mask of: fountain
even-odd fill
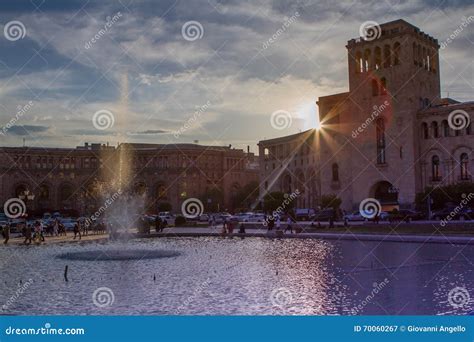
[[[121,79],[121,86],[120,105],[113,118],[116,125],[117,135],[119,139],[119,143],[113,157],[103,155],[103,160],[109,160],[110,164],[102,169],[101,181],[97,182],[97,191],[100,195],[102,205],[94,215],[96,219],[105,221],[109,232],[109,240],[113,242],[112,245],[97,251],[67,253],[57,256],[60,258],[72,260],[129,260],[171,257],[179,255],[177,251],[157,250],[144,250],[128,249],[126,242],[133,236],[129,229],[135,227],[140,219],[145,207],[145,194],[139,194],[133,189],[131,168],[133,157],[133,149],[128,145],[124,143],[126,135],[127,126],[126,121],[128,110],[128,74],[124,72]]]

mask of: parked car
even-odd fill
[[[389,221],[405,221],[420,220],[424,218],[424,217],[423,213],[408,209],[401,209],[397,211],[392,211],[388,213],[388,217]]]
[[[349,221],[368,221],[366,220],[368,219],[361,215],[360,211],[354,211],[354,212],[347,214],[343,216],[343,219]]]
[[[258,213],[260,214],[254,214],[250,216],[249,217],[247,222],[263,222],[265,220],[265,216],[266,215]]]
[[[314,216],[313,217],[313,221],[328,221],[332,218],[333,219],[335,219],[335,213],[334,209],[330,208],[329,209],[325,209],[317,211],[316,211]]]
[[[441,220],[446,219],[451,216],[451,220],[474,220],[474,212],[472,209],[465,207],[461,208],[455,207],[447,207],[449,208],[445,208],[438,211],[433,212],[431,218],[435,220]]]
[[[210,218],[210,215],[206,214],[201,214],[198,219],[201,222],[208,222]]]
[[[66,230],[73,230],[76,222],[76,220],[71,218],[62,218],[64,219],[60,219],[60,221],[64,226]]]
[[[295,219],[298,221],[309,221],[315,214],[315,213],[314,209],[306,208],[298,208],[300,209],[295,209]]]

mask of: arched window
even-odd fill
[[[447,120],[443,120],[441,126],[442,124],[442,131],[443,137],[449,137],[450,135],[450,130],[449,125]]]
[[[426,55],[426,48],[424,47],[422,47],[422,65],[424,69],[425,67],[425,70],[427,66]]]
[[[396,42],[394,45],[394,49],[393,50],[394,54],[393,63],[395,65],[399,65],[400,63],[400,43]]]
[[[371,60],[370,62],[371,56],[371,51],[370,49],[366,49],[364,53],[364,71],[370,71],[371,69]]]
[[[468,126],[466,128],[466,134],[469,135],[471,134],[471,122],[469,122]]]
[[[383,118],[378,118],[376,121],[376,133],[377,155],[377,162],[378,164],[382,164],[386,163],[385,142],[385,123]]]
[[[337,163],[334,163],[332,166],[332,181],[334,182],[338,182],[339,180],[339,168]]]
[[[422,135],[423,139],[428,139],[429,137],[428,127],[427,123],[423,122],[421,127],[422,131]]]
[[[417,60],[417,46],[415,42],[413,44],[413,57],[414,65],[418,65]]]
[[[381,48],[377,46],[374,51],[374,68],[375,70],[379,70],[381,68],[382,64],[382,53]]]
[[[378,87],[379,87],[378,83],[376,79],[372,79],[371,81],[372,91],[372,96],[378,96],[379,94]]]
[[[469,173],[468,168],[469,158],[467,153],[462,153],[460,157],[461,178],[461,180],[468,180],[469,178]]]
[[[387,68],[391,66],[391,50],[390,45],[385,45],[384,48],[384,67]]]
[[[432,158],[432,180],[435,181],[439,181],[441,177],[440,176],[440,170],[439,168],[440,164],[440,160],[438,156],[436,155],[435,154]]]
[[[380,92],[382,95],[386,95],[387,93],[387,82],[385,77],[382,77],[381,80],[381,88]]]
[[[436,121],[433,121],[431,124],[432,135],[434,138],[438,138],[439,137],[439,133],[438,124]]]
[[[363,72],[364,71],[363,64],[363,60],[362,55],[360,51],[356,52],[356,72],[359,73]]]

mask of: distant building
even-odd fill
[[[219,189],[223,195],[222,203],[218,203],[221,210],[232,209],[232,196],[243,186],[258,179],[258,165],[254,160],[253,154],[226,146],[205,146],[193,144],[122,144],[117,147],[86,143],[85,145],[74,148],[0,147],[0,199],[3,203],[10,198],[24,196],[27,192],[34,195],[34,200],[25,200],[29,212],[34,211],[40,212],[59,210],[71,210],[83,213],[95,210],[103,201],[100,184],[104,184],[116,178],[119,167],[119,152],[124,149],[128,151],[130,167],[129,182],[130,190],[145,195],[146,205],[150,211],[156,212],[159,205],[165,202],[170,204],[175,212],[180,212],[180,205],[185,199],[193,197],[200,198],[213,189]],[[206,198],[204,202],[205,207],[212,198]]]
[[[421,192],[427,187],[471,181],[474,138],[470,122],[474,109],[474,102],[460,103],[451,99],[442,99],[440,94],[439,47],[438,41],[404,20],[398,20],[375,27],[374,36],[349,40],[347,44],[349,72],[349,92],[320,97],[318,101],[320,120],[322,124],[312,147],[315,151],[316,164],[301,164],[300,171],[285,167],[269,178],[264,170],[270,159],[276,158],[275,165],[284,165],[276,149],[264,157],[260,156],[261,168],[261,182],[266,182],[281,190],[286,191],[282,177],[290,177],[292,185],[299,179],[297,171],[305,175],[312,173],[319,174],[320,192],[314,195],[336,194],[343,200],[342,208],[349,210],[358,208],[360,202],[369,197],[376,198],[386,210],[396,207],[413,207],[416,193]],[[293,151],[294,140],[307,133],[259,142],[260,154],[274,142],[281,141],[280,150]],[[308,190],[315,186],[307,182],[304,187]],[[305,203],[318,202],[313,198],[308,198]]]

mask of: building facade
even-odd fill
[[[102,185],[115,181],[124,167],[120,158],[122,151],[127,150],[127,179],[128,189],[145,197],[145,204],[149,212],[156,212],[161,204],[169,202],[173,211],[179,213],[182,201],[192,197],[202,198],[216,189],[222,194],[222,198],[205,198],[204,205],[208,205],[207,201],[219,200],[220,210],[232,209],[232,196],[243,186],[252,181],[258,181],[258,164],[255,163],[253,154],[226,146],[206,146],[194,144],[122,144],[117,147],[87,143],[75,148],[0,147],[0,199],[3,203],[14,197],[24,199],[29,212],[62,211],[70,211],[83,214],[92,212],[103,203]]]
[[[471,131],[470,120],[474,110],[474,102],[460,103],[451,99],[442,99],[440,91],[439,60],[439,45],[437,40],[402,19],[380,25],[369,39],[359,38],[349,40],[346,46],[348,55],[349,92],[320,97],[317,102],[321,126],[317,133],[316,160],[320,161],[316,168],[316,174],[320,174],[320,195],[335,194],[342,199],[342,209],[355,210],[365,198],[376,198],[385,210],[414,207],[415,195],[427,187],[470,181],[472,170],[472,149],[474,145],[474,137]],[[265,146],[268,141],[264,141],[259,144]]]

